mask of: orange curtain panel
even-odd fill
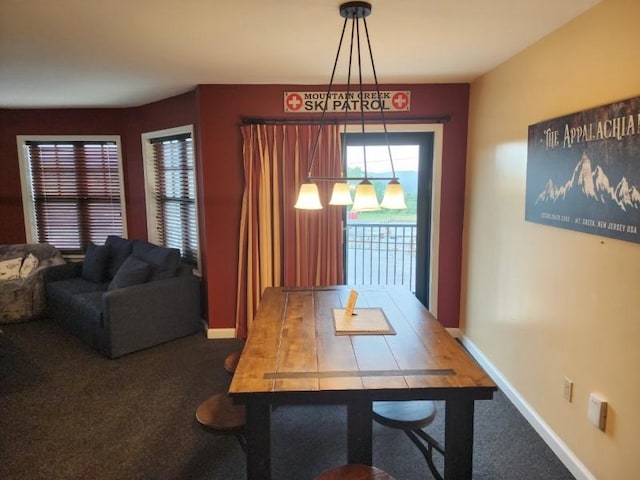
[[[251,124],[242,127],[245,186],[242,203],[240,230],[240,245],[236,315],[236,337],[245,338],[250,327],[263,290],[271,286],[309,286],[343,284],[343,251],[342,208],[327,205],[332,184],[328,182],[317,182],[324,207],[321,211],[297,210],[294,206],[300,184],[307,180],[310,158],[319,128],[321,129],[312,176],[340,176],[342,170],[340,133],[337,125],[270,124]]]

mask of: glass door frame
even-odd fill
[[[387,132],[392,133],[423,134],[429,132],[433,135],[422,135],[422,138],[428,138],[427,143],[423,148],[432,149],[431,164],[419,170],[424,177],[421,181],[429,184],[431,202],[418,201],[427,210],[421,213],[422,222],[429,221],[426,225],[421,224],[417,227],[429,238],[420,239],[424,243],[423,256],[418,261],[429,267],[420,269],[424,276],[421,280],[424,289],[419,291],[416,284],[416,294],[433,315],[437,317],[438,295],[439,242],[442,162],[443,124],[393,124],[387,126]],[[367,125],[366,133],[377,133],[384,132],[383,125]],[[352,125],[347,127],[347,134],[363,133],[358,126]],[[419,134],[416,138],[421,138]]]
[[[423,132],[421,133],[404,133],[407,137],[398,137],[417,140],[420,147],[418,179],[417,224],[416,257],[416,288],[415,295],[428,310],[431,302],[429,295],[431,290],[429,284],[431,277],[431,265],[430,242],[432,226],[431,216],[433,171],[434,134]]]

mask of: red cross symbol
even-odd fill
[[[398,92],[393,95],[391,100],[394,107],[399,110],[408,110],[409,102],[408,95],[404,92]]]
[[[299,110],[302,106],[303,102],[302,103],[302,98],[299,94],[295,93],[292,93],[287,96],[286,101],[286,105],[290,111],[295,111]]]

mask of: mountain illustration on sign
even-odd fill
[[[537,198],[535,204],[553,202],[564,201],[578,193],[582,198],[586,198],[602,204],[612,203],[618,206],[624,212],[640,209],[640,190],[634,185],[630,185],[624,175],[615,188],[611,186],[610,180],[604,171],[599,165],[592,169],[592,162],[585,152],[575,168],[571,177],[566,183],[556,186],[552,179],[548,180],[544,189]]]

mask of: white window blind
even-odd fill
[[[121,196],[118,145],[113,141],[45,141],[25,141],[29,173],[34,224],[32,231],[36,242],[48,242],[66,254],[83,253],[90,241],[102,245],[108,235],[123,235],[123,208]]]
[[[198,241],[194,151],[192,138],[190,132],[176,135],[153,138],[149,140],[152,150],[153,176],[153,201],[155,205],[154,231],[156,241],[165,246],[179,249],[182,257],[185,262],[197,265],[198,259]]]

